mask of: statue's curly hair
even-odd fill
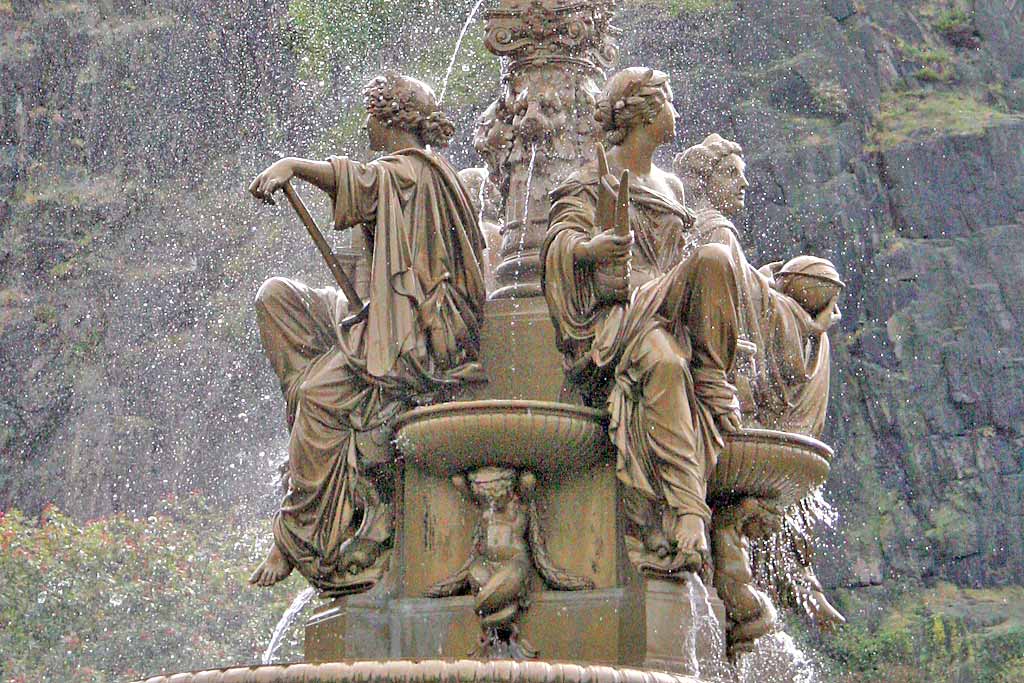
[[[739,156],[743,155],[743,149],[738,143],[726,139],[717,134],[710,134],[701,143],[690,147],[676,156],[673,163],[673,171],[685,181],[688,187],[699,188],[704,187],[714,170],[722,160],[734,154]]]
[[[645,125],[654,121],[664,104],[670,97],[669,76],[662,71],[646,68],[632,67],[620,71],[610,78],[597,99],[595,114],[595,119],[603,131],[605,145],[614,146],[623,142],[630,131],[639,126]]]
[[[424,144],[434,147],[446,147],[454,134],[454,126],[439,107],[433,90],[423,82],[391,71],[370,80],[364,90],[364,100],[367,112],[387,126],[394,126],[417,135]]]

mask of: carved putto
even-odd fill
[[[521,613],[527,608],[531,568],[535,567],[545,584],[554,590],[573,591],[593,588],[592,581],[571,575],[553,564],[546,549],[537,506],[533,496],[538,481],[533,473],[487,467],[453,478],[454,486],[468,494],[480,510],[480,517],[473,533],[472,551],[462,566],[453,576],[429,588],[426,596],[438,598],[472,592],[475,598],[475,610],[480,615],[482,632],[477,655],[491,657],[534,658],[538,652],[520,635],[518,623]]]

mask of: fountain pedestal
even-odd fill
[[[535,504],[544,553],[552,566],[590,583],[588,590],[550,590],[536,567],[525,580],[527,600],[516,623],[520,639],[533,645],[541,659],[648,668],[694,675],[692,648],[688,634],[697,630],[686,583],[647,579],[632,568],[625,548],[613,450],[607,441],[605,418],[600,411],[557,402],[562,382],[561,359],[553,344],[553,332],[543,299],[489,301],[481,348],[491,381],[461,401],[418,409],[400,417],[395,426],[397,447],[405,456],[396,493],[395,545],[386,579],[368,593],[340,598],[318,611],[306,625],[307,660],[459,658],[479,649],[482,623],[472,595],[425,598],[433,586],[458,572],[481,538],[473,532],[484,514],[456,485],[452,478],[490,465],[533,474],[537,482],[530,499]],[[700,659],[721,661],[721,633],[696,644]],[[712,592],[711,602],[720,624],[724,623],[724,608]]]

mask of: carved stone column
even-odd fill
[[[498,289],[490,296],[495,299],[540,295],[538,252],[545,234],[549,207],[548,193],[567,176],[592,157],[596,133],[593,117],[594,97],[598,90],[595,80],[603,78],[603,70],[616,60],[615,28],[610,25],[617,0],[502,0],[498,8],[486,12],[486,47],[502,60],[502,91],[494,106],[494,125],[510,131],[492,175],[506,193],[504,224],[502,228],[501,262],[497,270]]]

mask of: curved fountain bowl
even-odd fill
[[[406,459],[439,476],[449,476],[489,465],[525,469],[544,474],[565,474],[615,459],[615,452],[607,437],[608,416],[604,411],[563,403],[523,400],[482,400],[452,402],[414,409],[399,416],[395,425],[395,444]],[[810,437],[778,431],[751,429],[725,436],[726,445],[709,483],[708,496],[712,501],[751,496],[787,506],[798,501],[826,481],[833,452],[826,444]]]
[[[717,466],[708,484],[708,498],[713,501],[749,497],[768,500],[784,508],[795,503],[826,482],[833,453],[830,447],[814,438],[793,433],[759,429],[746,429],[736,433],[724,435],[725,445]]]
[[[449,476],[489,465],[531,470],[537,473],[565,473],[587,468],[614,457],[607,439],[607,415],[598,410],[569,404],[527,400],[480,400],[452,402],[414,409],[399,416],[395,424],[395,444],[406,459],[437,475]]]

